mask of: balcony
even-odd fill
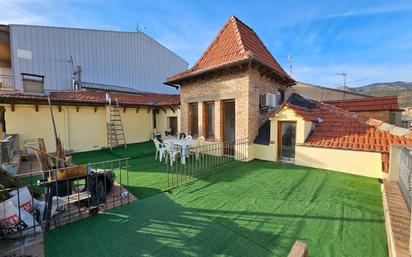
[[[13,90],[14,88],[14,77],[9,75],[0,75],[0,90]]]

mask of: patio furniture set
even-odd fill
[[[186,158],[190,157],[190,153],[196,154],[196,160],[200,160],[200,153],[198,150],[198,146],[200,146],[200,143],[205,141],[205,137],[199,137],[195,140],[190,135],[184,136],[186,135],[182,135],[178,138],[166,139],[162,141],[161,139],[154,138],[153,141],[155,145],[156,149],[155,160],[159,159],[160,163],[163,160],[171,165],[175,162],[179,156],[182,164],[186,164]]]

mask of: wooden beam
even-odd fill
[[[97,110],[97,106],[94,107],[94,111],[96,114]]]
[[[148,107],[147,112],[148,114],[150,112],[152,108]]]
[[[177,105],[177,107],[180,111],[180,105]]]
[[[62,108],[61,109],[61,105],[58,105],[58,111],[61,112]]]
[[[14,112],[15,110],[15,104],[11,104],[11,111]]]
[[[36,103],[35,107],[35,111],[38,112],[39,111],[39,107]]]
[[[78,105],[76,105],[76,112],[80,112],[79,111],[80,106]]]
[[[139,108],[141,107],[137,107],[136,109],[136,113],[140,112],[139,111]]]
[[[164,111],[164,113],[166,113],[166,109],[162,108],[164,107],[159,107],[160,109]]]
[[[173,113],[175,113],[175,109],[171,106],[169,106],[169,109],[172,110]]]
[[[158,115],[159,113],[159,108],[155,108],[157,109],[155,110]]]
[[[125,113],[127,108],[128,107],[123,107],[123,113]]]

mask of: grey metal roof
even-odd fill
[[[142,92],[133,88],[129,87],[114,85],[109,85],[97,83],[89,82],[81,82],[80,85],[81,88],[90,89],[102,90],[107,91],[123,92],[130,93],[135,93],[142,94]]]

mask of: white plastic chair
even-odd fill
[[[200,158],[200,147],[202,142],[205,142],[205,137],[203,136],[199,136],[196,140],[197,142],[194,149],[190,151],[194,153],[195,153],[196,157],[196,160],[199,160]]]
[[[185,140],[191,140],[192,138],[192,136],[191,135],[187,135],[185,138]]]
[[[179,149],[177,148],[172,144],[168,142],[165,142],[164,145],[165,150],[166,154],[165,158],[165,162],[168,163],[168,161],[170,161],[170,165],[174,165],[172,164],[176,161],[176,157],[179,153]]]
[[[159,161],[162,161],[163,157],[165,153],[166,149],[164,145],[165,144],[160,143],[157,139],[153,139],[153,141],[155,145],[156,149],[155,160],[157,160],[158,155],[159,157]]]

